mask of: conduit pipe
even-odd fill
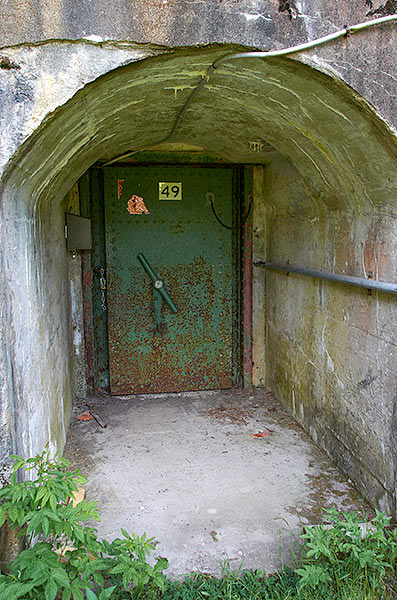
[[[374,26],[397,21],[397,15],[389,15],[351,26],[347,26],[333,33],[302,44],[278,50],[260,51],[245,52],[226,55],[218,59],[211,64],[207,71],[189,97],[187,101],[180,111],[169,135],[164,138],[149,147],[170,142],[184,115],[190,106],[192,102],[209,80],[214,71],[226,62],[243,58],[266,58],[282,56],[287,56],[308,50],[341,38],[369,28]],[[103,166],[108,166],[123,159],[150,148],[147,146],[121,155],[107,162]]]
[[[342,29],[335,32],[308,42],[298,45],[278,50],[245,52],[225,56],[215,61],[211,66],[215,69],[225,62],[231,60],[243,58],[266,58],[296,53],[311,49],[342,37],[346,37],[357,32],[379,24],[397,20],[397,15],[389,15],[351,26],[346,26]]]
[[[305,268],[287,264],[276,263],[260,261],[254,261],[254,266],[281,271],[284,271],[288,273],[294,273],[312,277],[350,285],[362,288],[397,294],[397,283],[393,283],[339,274],[320,271]]]

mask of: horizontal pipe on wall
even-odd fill
[[[397,283],[386,282],[370,279],[320,271],[305,268],[292,265],[260,261],[254,261],[254,266],[299,274],[315,278],[323,279],[331,281],[368,289],[373,289],[379,291],[397,294]]]

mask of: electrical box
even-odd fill
[[[65,235],[67,248],[67,251],[92,249],[91,230],[91,219],[68,213],[66,213]]]

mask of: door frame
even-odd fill
[[[252,256],[253,249],[252,167],[227,163],[217,157],[204,154],[199,156],[186,153],[159,153],[145,152],[138,161],[121,163],[114,165],[132,168],[150,166],[201,167],[219,169],[225,168],[232,169],[234,220],[239,229],[232,231],[233,273],[233,347],[232,356],[234,385],[250,386],[252,382]],[[98,392],[109,392],[109,360],[107,322],[107,311],[103,310],[104,290],[100,290],[101,267],[105,268],[106,277],[105,228],[103,171],[101,166],[92,166],[79,181],[80,211],[82,216],[91,218],[92,250],[81,251],[82,265],[83,308],[87,389],[89,393]]]

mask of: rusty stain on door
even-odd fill
[[[143,198],[135,194],[128,200],[127,205],[127,211],[131,214],[150,214],[150,213],[145,204]]]
[[[214,194],[217,211],[227,223],[232,221],[232,169],[152,166],[148,167],[109,167],[104,169],[105,199],[106,251],[108,288],[108,319],[110,388],[112,394],[177,392],[190,390],[227,388],[232,386],[232,237],[230,231],[218,225],[206,200],[206,194],[210,191]],[[180,182],[183,186],[183,199],[177,202],[168,202],[159,196],[159,182]],[[126,202],[133,194],[144,199],[150,213],[130,214],[126,210]],[[142,255],[150,268],[145,268],[142,259]]]

